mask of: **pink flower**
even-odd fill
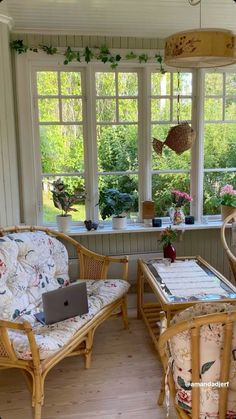
[[[186,403],[190,403],[191,401],[191,393],[189,392],[184,391],[186,390],[178,390],[178,399]]]
[[[236,190],[234,190],[232,185],[226,184],[225,186],[221,188],[220,192],[220,196],[222,196],[226,194],[234,195],[236,194]]]

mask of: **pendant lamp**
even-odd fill
[[[200,4],[200,29],[189,30],[171,35],[166,39],[164,59],[166,65],[181,68],[204,68],[224,66],[230,65],[236,63],[236,36],[231,31],[222,29],[201,29],[201,0],[195,3],[191,0],[188,1],[192,5]]]

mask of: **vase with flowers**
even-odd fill
[[[174,262],[176,258],[176,250],[174,246],[172,244],[177,238],[177,234],[178,236],[177,230],[174,230],[169,226],[161,232],[160,242],[161,242],[163,246],[163,250],[164,258],[168,258],[171,259],[171,262]]]
[[[221,216],[223,221],[227,216],[228,216],[235,213],[234,221],[236,217],[236,191],[233,187],[232,185],[227,184],[221,188],[220,191],[219,203],[221,206]]]
[[[84,189],[80,188],[75,189],[73,192],[69,192],[68,188],[60,178],[52,183],[52,190],[51,188],[53,202],[55,207],[61,211],[61,215],[57,215],[57,220],[58,230],[62,232],[67,232],[70,227],[72,218],[70,212],[74,212],[79,211],[72,206],[84,200],[85,196]]]
[[[172,223],[176,225],[183,223],[185,219],[184,208],[184,206],[192,201],[192,197],[185,192],[182,192],[178,190],[174,190],[171,192],[171,196],[172,206],[169,211],[170,218]]]

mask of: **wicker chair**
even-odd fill
[[[236,210],[235,208],[235,212],[226,217],[221,228],[221,239],[222,243],[227,255],[232,272],[234,276],[235,282],[236,280],[236,257],[232,252],[229,247],[226,241],[225,232],[226,224],[232,221],[232,219],[235,219],[236,215]]]
[[[198,419],[208,417],[223,419],[227,418],[232,419],[236,417],[236,396],[235,387],[236,383],[235,379],[236,361],[235,355],[236,351],[236,306],[230,305],[230,311],[221,312],[219,307],[218,312],[191,318],[173,324],[162,333],[159,340],[159,351],[169,389],[166,393],[170,392],[178,418],[187,419]],[[199,386],[191,386],[191,383],[195,383],[204,382],[208,384],[204,374],[210,373],[210,377],[214,377],[213,382],[229,383],[229,386],[223,386],[220,388],[216,388],[214,395],[211,395],[213,403],[213,410],[216,409],[216,414],[206,413],[209,401],[201,392],[205,391]],[[227,407],[230,392],[230,399],[234,401],[234,408],[230,413]],[[211,362],[202,363],[203,352],[205,352],[204,356],[210,356]],[[189,379],[185,380],[179,376],[183,375],[186,367],[185,373],[189,374]],[[218,358],[214,358],[214,344],[217,348]],[[205,338],[210,329],[212,333],[208,341]],[[214,332],[216,332],[216,342],[212,338]],[[182,339],[182,345],[178,346],[178,339]],[[216,370],[211,372],[211,365],[215,366]],[[218,335],[219,330],[219,326],[221,335]],[[183,403],[180,401],[182,396]],[[184,404],[185,400],[188,406]]]
[[[114,297],[111,303],[107,304],[76,332],[66,345],[56,351],[53,355],[49,356],[44,359],[40,359],[39,352],[35,339],[34,330],[28,321],[17,322],[4,320],[0,320],[0,368],[16,368],[20,369],[26,379],[27,384],[32,394],[32,405],[35,409],[35,419],[41,419],[41,410],[44,399],[44,382],[47,375],[51,368],[64,358],[68,356],[79,355],[84,355],[86,368],[90,368],[94,333],[97,327],[105,320],[110,317],[115,317],[122,316],[125,328],[128,328],[127,308],[126,297],[127,287],[126,292],[121,295],[117,298]],[[122,279],[127,281],[128,267],[128,259],[126,256],[122,257],[112,257],[100,255],[88,250],[72,238],[64,234],[47,228],[34,226],[19,226],[19,227],[0,228],[0,237],[5,238],[3,237],[11,233],[32,232],[41,231],[46,233],[50,237],[60,238],[62,242],[73,246],[78,253],[80,268],[80,278],[85,279],[103,280],[107,278],[108,268],[111,263],[119,263],[123,268],[123,274]],[[10,337],[12,332],[16,333],[19,331],[27,337],[29,350],[31,354],[31,359],[20,359],[13,347]],[[124,285],[126,286],[125,282],[119,281]],[[112,292],[115,293],[113,286]]]

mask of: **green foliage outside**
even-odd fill
[[[84,148],[83,143],[81,81],[80,73],[71,71],[67,72],[38,72],[37,79],[39,99],[40,141],[44,190],[43,195],[44,221],[54,221],[57,211],[54,207],[47,188],[48,184],[64,173],[77,172],[78,176],[66,176],[62,178],[69,188],[84,187]],[[138,170],[138,81],[136,73],[128,72],[124,73],[98,72],[95,81],[97,98],[96,103],[98,168],[100,172],[112,172],[119,171],[124,173],[119,175],[99,175],[99,190],[106,188],[115,188],[122,192],[131,193],[135,198],[135,210],[138,211],[138,175],[125,172]],[[228,183],[236,187],[236,179],[235,172],[213,172],[208,169],[236,168],[236,74],[226,74],[225,92],[228,96],[223,107],[223,99],[218,96],[223,94],[223,77],[220,72],[206,74],[204,166],[208,170],[204,175],[204,214],[216,214],[220,212],[215,199],[221,187]],[[151,101],[151,135],[164,141],[170,127],[177,123],[177,108],[179,107],[180,120],[191,120],[192,97],[191,73],[181,73],[178,81],[177,73],[171,74],[153,73],[151,81],[152,96]],[[167,147],[164,147],[162,156],[157,155],[153,150],[152,170],[186,170],[186,173],[171,173],[152,174],[152,189],[157,215],[166,215],[170,204],[170,191],[176,189],[190,193],[190,183],[191,153],[188,151],[179,156]],[[72,215],[74,220],[85,220],[84,203],[77,206],[78,212]],[[63,94],[61,99],[49,96]],[[179,92],[181,96],[179,105],[176,98]],[[150,147],[150,139],[147,139],[147,147]],[[187,206],[186,213],[190,212]],[[125,125],[118,124],[123,121]],[[53,124],[60,121],[59,125]],[[171,94],[175,95],[173,100]],[[222,123],[224,117],[226,122]]]

